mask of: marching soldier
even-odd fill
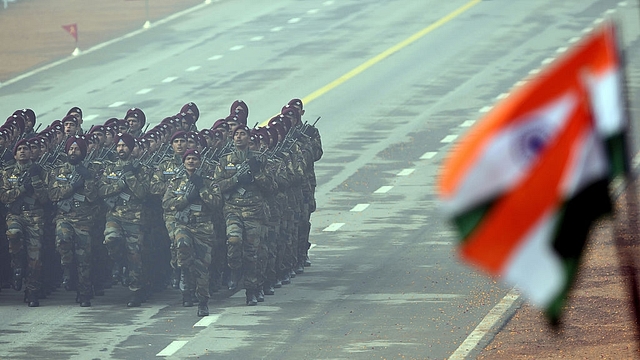
[[[145,172],[141,170],[140,164],[131,160],[131,154],[135,144],[133,137],[125,133],[119,133],[116,138],[116,150],[118,157],[117,161],[106,164],[99,186],[99,194],[104,200],[108,207],[105,229],[105,243],[111,257],[115,262],[114,271],[121,272],[123,267],[127,269],[128,277],[125,281],[131,291],[131,298],[127,305],[129,307],[139,307],[144,300],[144,284],[142,260],[142,248],[144,244],[142,229],[141,216],[144,198],[148,195],[149,181]],[[121,276],[126,276],[123,271]]]
[[[39,165],[32,163],[30,159],[30,146],[28,140],[22,139],[16,143],[13,151],[16,163],[2,172],[2,187],[0,191],[0,201],[8,207],[8,213],[6,218],[7,228],[7,235],[13,273],[13,288],[18,291],[22,289],[24,279],[26,285],[25,298],[29,307],[39,307],[39,297],[42,285],[41,280],[42,259],[41,258],[43,229],[42,231],[43,205],[48,200],[46,185],[46,174]]]
[[[177,255],[177,265],[181,270],[184,283],[183,295],[183,306],[193,306],[194,294],[198,301],[197,316],[206,316],[210,314],[208,308],[210,273],[209,269],[212,259],[212,250],[214,243],[214,229],[212,219],[213,209],[221,204],[222,199],[218,186],[213,184],[213,178],[201,173],[202,160],[199,150],[187,150],[183,156],[185,172],[177,175],[170,181],[163,199],[163,208],[166,212],[175,213],[174,245]]]
[[[67,139],[65,146],[65,152],[67,156],[67,162],[57,167],[50,173],[48,187],[50,200],[55,202],[57,208],[55,218],[56,247],[60,255],[63,269],[63,285],[68,292],[75,287],[72,283],[77,273],[77,300],[82,308],[91,306],[92,288],[91,268],[92,246],[90,231],[93,223],[94,203],[97,199],[97,183],[94,175],[87,167],[84,162],[87,152],[87,144],[83,137],[73,136]]]
[[[214,177],[219,185],[224,197],[224,212],[227,234],[227,259],[230,270],[229,290],[235,290],[242,274],[244,275],[244,284],[247,305],[257,305],[259,278],[257,263],[257,257],[261,239],[265,235],[268,209],[263,193],[274,189],[273,181],[264,170],[264,166],[258,159],[259,153],[248,150],[250,130],[247,126],[238,126],[232,133],[235,147],[234,151],[221,158]]]

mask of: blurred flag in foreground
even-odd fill
[[[612,211],[608,185],[612,177],[622,171],[625,164],[623,134],[627,127],[614,26],[609,23],[594,32],[500,103],[459,142],[443,165],[438,184],[438,193],[448,215],[461,236],[459,252],[463,259],[517,287],[533,304],[544,308],[551,321],[558,321],[568,290],[577,271],[580,257],[591,223],[600,216]]]

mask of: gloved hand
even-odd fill
[[[260,171],[261,167],[261,163],[255,156],[248,159],[248,165],[250,169],[250,171],[254,174],[258,174]]]
[[[238,175],[237,180],[238,184],[243,185],[247,185],[253,182],[254,180],[253,174],[252,175],[251,171]]]
[[[76,192],[84,187],[84,180],[83,178],[79,178],[78,180],[71,183],[72,188],[74,192]]]
[[[303,133],[307,136],[311,138],[314,138],[318,136],[319,134],[318,130],[316,127],[312,126],[308,126]]]
[[[91,176],[90,171],[82,164],[78,164],[77,166],[76,164],[75,170],[82,178],[86,180],[90,178]]]
[[[189,180],[194,186],[196,190],[198,190],[202,188],[204,184],[202,176],[198,175],[194,173],[195,174],[192,174]]]
[[[192,202],[198,199],[199,197],[199,193],[198,189],[195,189],[195,188],[187,194],[186,195],[187,200],[190,202]]]
[[[124,166],[122,170],[123,174],[126,173],[131,173],[135,175],[137,173],[138,169],[136,166],[135,168],[133,164],[128,164]]]
[[[40,175],[42,171],[42,169],[39,165],[34,163],[35,164],[32,164],[28,171],[29,171],[29,176],[31,177],[35,177]]]

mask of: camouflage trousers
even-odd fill
[[[213,220],[214,232],[214,240],[212,252],[212,262],[210,266],[210,289],[217,289],[221,286],[223,274],[228,268],[226,259],[227,257],[227,247],[226,243],[227,239],[226,234],[226,226],[222,212],[215,212]]]
[[[145,283],[143,277],[142,252],[144,241],[141,224],[136,224],[128,222],[107,214],[104,237],[105,236],[104,242],[108,250],[110,256],[116,264],[127,266],[129,279],[129,289],[133,291],[141,289]]]
[[[175,240],[176,220],[172,217],[165,217],[165,227],[167,231],[168,235],[170,239],[170,265],[173,270],[178,268],[176,248],[175,247],[176,242]]]
[[[87,223],[74,222],[69,220],[61,219],[57,219],[55,231],[56,237],[56,248],[60,256],[60,262],[63,268],[71,269],[76,265],[77,273],[77,285],[78,293],[82,295],[92,295],[92,289],[91,267],[92,259],[92,240],[90,234],[90,226],[91,222]]]
[[[311,226],[310,219],[311,214],[308,203],[304,203],[299,214],[300,216],[298,225],[297,238],[297,263],[304,262],[305,258],[310,247],[309,236]]]
[[[262,278],[259,282],[260,284],[267,283],[273,285],[277,279],[276,267],[277,247],[277,240],[279,229],[279,221],[275,220],[276,221],[270,221],[266,228],[266,234],[260,244],[260,251],[258,255],[259,266]]]
[[[214,228],[212,222],[202,222],[188,225],[180,224],[176,224],[174,233],[177,264],[183,273],[184,283],[184,290],[187,292],[195,292],[199,301],[205,300],[209,298],[210,274],[210,267],[212,259],[212,250],[214,243]]]
[[[41,289],[42,285],[42,241],[43,231],[42,227],[43,211],[35,211],[23,211],[20,215],[8,214],[6,219],[7,227],[6,233],[9,244],[9,251],[11,255],[11,263],[14,270],[19,268],[23,269],[25,276],[25,286],[28,291],[37,291]]]
[[[298,231],[299,215],[286,211],[281,222],[282,234],[282,240],[284,244],[284,251],[281,270],[290,270],[294,269],[297,263],[298,243]]]
[[[258,265],[258,254],[261,240],[265,235],[266,231],[266,227],[261,219],[249,218],[244,218],[242,212],[231,211],[225,213],[226,226],[227,232],[227,261],[230,269],[234,270],[241,269],[244,276],[244,287],[248,290],[257,290],[260,276]]]

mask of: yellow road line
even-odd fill
[[[472,0],[437,21],[414,34],[409,37],[372,58],[343,75],[337,79],[308,95],[302,99],[305,105],[359,74],[379,62],[402,49],[450,21],[463,13],[475,5],[481,2],[481,0]]]

